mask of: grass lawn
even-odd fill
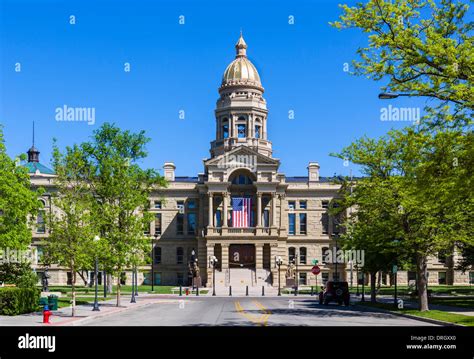
[[[437,286],[428,286],[428,290],[432,291],[433,294],[438,294],[461,295],[474,295],[474,287],[468,286],[457,286],[439,285]],[[378,294],[387,295],[394,295],[394,287],[380,287]],[[408,295],[411,290],[408,286],[397,286],[397,293],[400,295]],[[370,286],[365,286],[365,293],[370,295]],[[356,287],[354,286],[350,291],[352,293],[356,293]],[[359,292],[362,292],[362,286],[359,286]]]
[[[474,310],[474,298],[463,298],[461,295],[460,297],[452,298],[431,298],[429,301],[430,304],[436,304],[450,306],[465,308],[472,309],[473,312]]]
[[[146,293],[167,294],[171,294],[171,289],[176,287],[174,286],[154,286],[154,292],[151,292],[151,285],[142,285],[138,287],[138,293]],[[60,292],[66,295],[70,295],[71,290],[71,286],[50,286],[49,288],[50,292]],[[95,295],[95,287],[82,287],[76,287],[76,293],[79,295]],[[121,294],[131,294],[131,285],[125,285],[121,287]],[[101,284],[98,288],[99,296],[103,295],[103,287]],[[113,293],[107,295],[115,295],[117,287],[113,285]]]
[[[58,308],[69,307],[71,304],[71,298],[69,297],[60,297],[62,298],[58,298]],[[76,305],[91,304],[95,303],[94,302],[94,298],[86,297],[77,297],[76,300]],[[102,301],[105,299],[100,297],[99,296],[98,301]]]
[[[460,314],[456,314],[443,311],[436,310],[432,310],[424,312],[421,312],[415,309],[398,309],[394,308],[392,304],[384,303],[375,303],[366,302],[362,303],[357,303],[357,305],[379,308],[388,310],[395,313],[401,313],[421,317],[433,319],[466,326],[474,326],[474,316],[468,316]]]

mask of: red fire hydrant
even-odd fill
[[[190,295],[189,294],[189,288],[186,288],[186,296]]]
[[[43,310],[43,323],[46,324],[50,324],[50,322],[49,320],[51,315],[52,315],[51,311],[50,311],[48,306],[46,305]]]

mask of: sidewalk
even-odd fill
[[[110,300],[99,302],[100,311],[92,311],[93,305],[91,304],[76,306],[76,313],[75,317],[71,317],[71,307],[64,307],[54,312],[50,319],[50,324],[42,324],[42,312],[38,312],[14,316],[0,316],[0,326],[72,326],[82,324],[87,321],[125,311],[136,309],[148,305],[178,300],[179,297],[171,295],[156,295],[142,294],[136,297],[136,303],[130,303],[131,295],[121,296],[121,306],[116,308],[116,298],[111,298]]]

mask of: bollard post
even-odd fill
[[[197,284],[196,289],[196,296],[199,296],[199,287]]]
[[[229,296],[232,296],[232,286],[229,286]]]
[[[262,286],[262,296],[265,296],[265,288],[266,287]]]
[[[314,296],[313,286],[311,286],[311,296]]]
[[[249,295],[248,284],[246,287],[246,296],[248,296]]]
[[[182,296],[182,287],[180,284],[179,291],[179,296]]]

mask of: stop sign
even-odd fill
[[[316,266],[313,266],[311,271],[314,275],[318,275],[319,274],[321,270],[320,270],[319,266],[315,265]]]

